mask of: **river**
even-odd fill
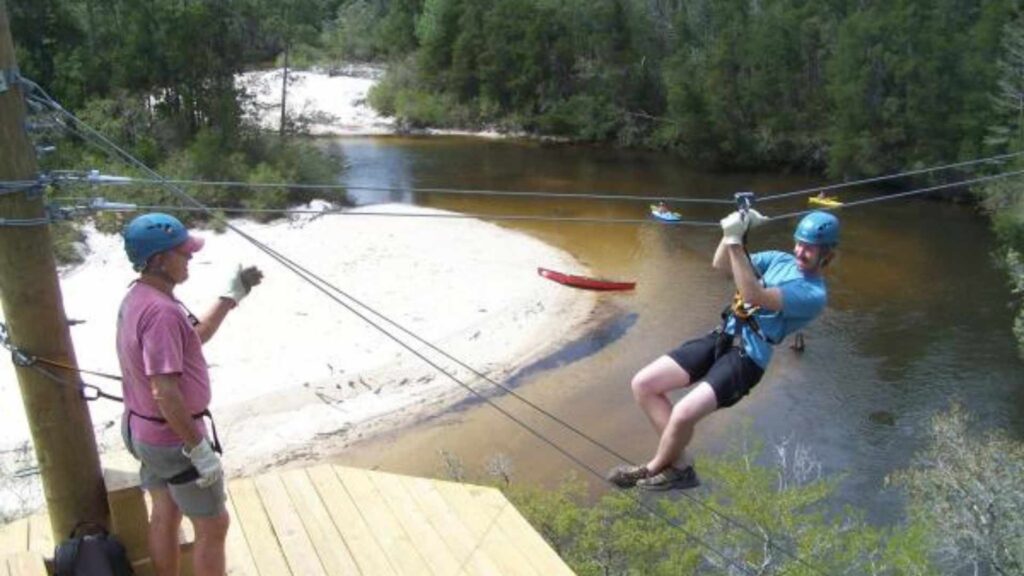
[[[769,446],[787,441],[807,447],[828,475],[844,474],[834,504],[861,507],[875,523],[890,523],[901,518],[902,497],[883,482],[888,474],[905,466],[927,440],[931,416],[961,401],[982,428],[999,428],[1024,439],[1024,380],[1013,338],[1009,288],[991,253],[996,245],[985,218],[968,206],[922,199],[901,199],[843,211],[842,252],[829,273],[830,303],[824,315],[805,331],[807,349],[801,354],[781,345],[767,374],[751,395],[731,409],[714,414],[699,425],[692,447],[698,457],[723,450],[745,423]],[[580,340],[532,366],[520,367],[509,383],[525,397],[637,462],[648,458],[657,440],[630,395],[629,382],[636,370],[679,343],[712,327],[732,290],[731,283],[710,268],[710,257],[719,237],[715,228],[515,221],[501,224],[522,230],[571,253],[597,276],[636,280],[636,291],[600,296],[600,322]],[[619,194],[624,197],[658,195],[680,198],[728,198],[741,189],[764,195],[824,184],[816,179],[770,174],[731,174],[700,172],[665,154],[458,137],[402,138],[336,138],[329,146],[343,153],[348,167],[339,180],[348,186],[475,189]],[[337,458],[344,463],[418,475],[443,476],[441,450],[458,457],[471,475],[482,475],[487,462],[499,453],[511,460],[514,480],[552,485],[575,465],[486,404],[471,401],[438,418],[353,446]],[[532,199],[350,190],[350,200],[362,204],[396,200],[464,212],[645,219],[648,203],[574,199]],[[617,462],[506,395],[495,401],[600,471]],[[793,221],[768,225],[752,234],[751,249],[790,249]],[[718,220],[729,208],[721,205],[677,204],[686,219]],[[768,215],[804,208],[802,197],[761,205]],[[845,199],[869,197],[877,191],[862,189],[841,192]],[[401,219],[382,219],[380,226],[402,226]]]

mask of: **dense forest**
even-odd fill
[[[380,107],[415,124],[493,125],[579,139],[666,148],[694,161],[729,167],[794,167],[828,171],[834,176],[883,173],[988,152],[986,138],[999,116],[991,101],[998,84],[1004,32],[1016,16],[1015,2],[942,0],[881,2],[846,1],[654,0],[429,0],[386,3],[356,0],[341,5],[339,15],[365,20],[360,26],[337,29],[344,56],[388,57],[395,62],[375,100]],[[395,20],[414,24],[396,31]]]
[[[240,2],[120,0],[105,2],[90,0],[9,0],[7,4],[20,72],[43,87],[61,105],[164,176],[202,180],[227,180],[245,182],[332,182],[340,168],[340,159],[329,157],[302,135],[301,119],[287,117],[273,133],[259,129],[254,95],[236,82],[236,75],[248,69],[271,65],[305,39],[315,39],[330,7],[321,2],[274,2],[258,0]],[[78,134],[57,124],[43,112],[30,118],[37,144],[56,144],[55,151],[40,158],[43,169],[101,169],[104,173],[138,175]],[[190,191],[202,201],[220,206],[260,209],[308,200],[308,193],[298,189],[282,189],[256,194],[245,188],[220,189],[198,188]],[[172,205],[172,194],[157,185],[124,191],[138,204]],[[76,258],[67,242],[58,242],[58,256],[63,262]],[[55,227],[58,239],[75,233],[68,226]]]

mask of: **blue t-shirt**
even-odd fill
[[[827,303],[827,292],[825,283],[821,276],[808,276],[799,270],[796,259],[792,254],[779,251],[766,251],[750,255],[753,266],[761,274],[763,285],[767,288],[779,288],[782,293],[782,309],[778,311],[758,310],[754,315],[762,333],[772,342],[779,343],[788,335],[798,330],[810,322],[822,312]],[[749,325],[744,324],[741,334],[744,350],[762,369],[766,369],[771,359],[773,350],[772,345],[753,331]],[[736,318],[730,317],[726,326],[726,333],[735,334]]]

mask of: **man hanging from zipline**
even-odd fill
[[[640,370],[633,378],[631,386],[636,403],[643,409],[660,437],[657,451],[653,458],[639,466],[618,466],[609,473],[608,480],[621,488],[638,487],[649,490],[687,489],[698,486],[700,482],[686,449],[698,421],[716,410],[732,406],[750,391],[762,377],[772,357],[773,346],[817,317],[827,305],[827,292],[823,272],[835,255],[839,239],[839,221],[832,213],[817,211],[807,214],[796,227],[794,252],[768,251],[748,255],[744,243],[748,229],[769,220],[748,206],[732,213],[721,221],[723,237],[714,254],[713,267],[731,274],[737,289],[733,303],[723,311],[723,324],[707,335],[684,343]],[[673,406],[667,393],[693,385],[689,393]]]

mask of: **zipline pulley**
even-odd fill
[[[743,191],[741,192],[735,192],[734,197],[739,211],[745,213],[754,206],[756,200],[754,192],[750,191]]]

